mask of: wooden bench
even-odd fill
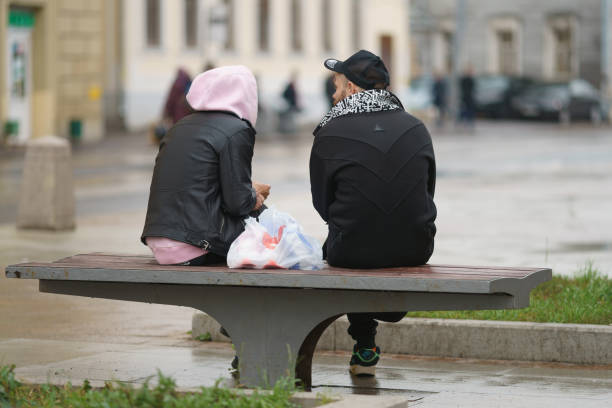
[[[314,348],[322,332],[338,317],[349,312],[386,312],[432,310],[509,309],[528,307],[530,290],[551,278],[551,269],[427,265],[418,267],[363,270],[332,268],[319,271],[279,270],[243,270],[229,269],[225,266],[194,267],[184,266],[160,266],[150,256],[130,256],[93,253],[65,258],[52,263],[25,263],[6,267],[7,278],[38,279],[40,292],[185,306],[200,310],[214,317],[230,334],[240,359],[240,382],[249,386],[272,384],[280,377],[293,371],[308,389],[311,384],[311,365]]]

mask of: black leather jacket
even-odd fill
[[[244,219],[252,210],[256,202],[256,193],[252,186],[251,167],[255,137],[255,131],[249,123],[228,112],[197,112],[183,118],[172,127],[163,139],[157,156],[151,185],[145,224],[141,239],[144,244],[146,236],[164,237],[198,246],[218,255],[225,256],[231,244],[244,229]]]

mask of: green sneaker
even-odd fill
[[[350,362],[350,374],[358,376],[375,376],[375,367],[379,360],[381,351],[377,345],[373,348],[360,348],[356,345],[354,345],[353,352]]]

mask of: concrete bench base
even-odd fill
[[[480,309],[484,303],[491,309],[513,308],[516,300],[510,296],[441,293],[434,297],[426,293],[412,293],[409,297],[402,293],[361,291],[357,294],[351,291],[222,286],[212,286],[78,281],[40,280],[39,288],[41,292],[185,306],[207,312],[223,325],[231,337],[240,359],[240,381],[246,385],[256,386],[273,384],[278,378],[291,375],[293,371],[307,389],[311,386],[311,368],[314,349],[323,331],[339,317],[348,312],[369,312],[373,310],[384,312],[395,312],[405,310],[442,310],[458,307],[462,309]]]
[[[499,268],[427,265],[410,268],[392,268],[380,270],[354,270],[331,268],[319,271],[255,270],[230,270],[224,265],[204,267],[168,266],[157,264],[152,257],[114,255],[110,254],[85,254],[64,259],[51,263],[29,263],[7,266],[6,277],[20,279],[37,279],[42,292],[193,307],[209,314],[227,329],[240,359],[240,382],[248,386],[272,385],[282,376],[295,375],[306,388],[310,388],[312,357],[316,344],[326,328],[339,317],[350,312],[393,312],[431,310],[469,310],[521,308],[529,305],[529,293],[537,285],[551,278],[550,269],[516,268]]]

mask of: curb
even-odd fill
[[[378,323],[377,343],[384,353],[483,359],[513,360],[602,365],[612,364],[612,326],[597,325],[493,321],[414,318],[404,318],[400,323]],[[352,351],[353,341],[347,333],[348,321],[345,316],[337,320],[325,330],[317,345],[316,350],[335,350]],[[211,317],[201,312],[195,312],[192,319],[192,334],[193,338],[206,333],[210,333],[212,341],[228,342],[230,340],[219,333],[220,325]]]

